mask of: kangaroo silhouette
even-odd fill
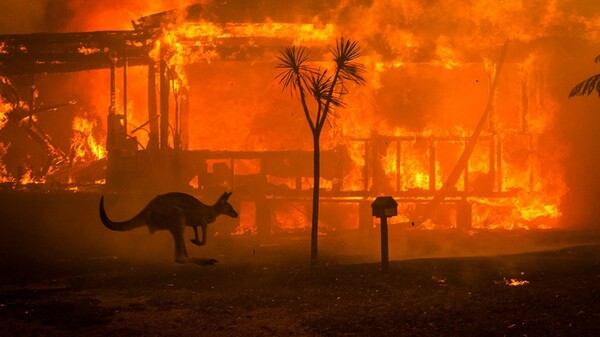
[[[206,244],[207,225],[215,221],[219,215],[226,215],[236,219],[239,215],[228,201],[233,192],[226,192],[218,198],[214,205],[208,206],[189,194],[177,192],[172,192],[156,196],[135,216],[129,220],[117,222],[112,220],[107,216],[104,206],[104,196],[100,198],[99,213],[102,223],[109,229],[115,231],[128,231],[140,227],[147,226],[151,234],[158,230],[168,230],[173,237],[175,245],[175,263],[195,263],[203,265],[213,264],[218,261],[214,259],[189,258],[183,236],[186,226],[192,227],[194,231],[194,239],[189,240],[193,243],[200,246]],[[200,241],[198,235],[198,225],[202,230],[202,240]]]

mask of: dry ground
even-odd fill
[[[149,263],[131,262],[118,258],[9,261],[3,258],[0,286],[0,336],[367,336],[599,336],[600,330],[600,246],[592,245],[543,252],[491,257],[417,259],[391,262],[389,275],[381,275],[378,263],[348,264],[326,262],[312,269],[303,264],[285,263],[216,265],[211,267],[165,263]],[[513,278],[530,282],[520,286],[508,286],[505,281]]]
[[[107,231],[98,220],[98,194],[10,193],[0,194],[0,336],[407,336],[600,336],[600,236],[597,231],[485,232],[469,233],[420,231],[390,225],[390,272],[384,276],[380,271],[377,232],[347,234],[321,238],[321,264],[311,269],[308,265],[309,252],[307,238],[281,237],[271,242],[242,237],[231,239],[216,234],[214,230],[222,230],[228,223],[221,219],[213,228],[208,245],[201,247],[188,247],[191,255],[217,258],[221,263],[208,267],[173,264],[173,243],[167,233],[150,234],[144,229],[126,233]],[[519,287],[505,284],[512,278],[530,282]]]

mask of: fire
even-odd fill
[[[12,106],[8,103],[5,103],[0,97],[0,130],[4,128],[4,127],[8,121],[8,112],[12,110]]]
[[[507,278],[503,278],[504,284],[510,286],[520,286],[525,285],[530,283],[529,281],[525,280],[520,280],[513,278],[512,277],[509,281]]]
[[[449,70],[458,67],[462,64],[457,60],[456,51],[450,46],[449,46],[447,41],[444,41],[447,39],[442,39],[442,41],[438,41],[435,53],[438,57],[440,61],[435,61],[434,64],[438,64],[443,66],[444,68]]]
[[[256,204],[248,202],[242,202],[240,206],[240,223],[236,228],[235,232],[231,233],[233,235],[250,235],[257,234],[258,230],[257,226],[255,222],[256,212]]]
[[[282,23],[267,22],[259,24],[225,24],[225,30],[227,33],[222,37],[240,37],[292,39],[294,44],[311,45],[315,43],[322,43],[331,41],[332,38],[336,36],[336,26],[332,24],[326,24],[318,26],[314,24],[304,24]]]
[[[365,162],[364,153],[364,143],[360,142],[348,142],[347,147],[348,153],[354,164],[355,164],[344,178],[342,184],[343,190],[352,191],[360,191],[364,185],[364,180],[363,173],[360,167],[364,167]]]
[[[0,183],[2,183],[13,182],[14,180],[9,174],[5,165],[2,161],[2,159],[6,154],[7,151],[10,144],[8,146],[1,142],[0,143]]]
[[[416,141],[403,144],[401,151],[406,154],[407,159],[400,166],[401,170],[400,172],[403,178],[401,185],[401,190],[408,190],[418,188],[425,189],[429,188],[429,183],[430,177],[428,171],[428,155],[426,158],[426,150],[422,147],[427,145],[422,142],[417,143]]]
[[[90,48],[82,46],[81,45],[78,49],[78,52],[85,55],[89,55],[102,52],[103,51],[98,48]]]
[[[72,125],[73,131],[73,135],[71,139],[71,160],[73,163],[82,162],[89,162],[106,157],[106,148],[100,144],[93,135],[96,124],[94,121],[78,116],[73,119]]]
[[[0,183],[10,182],[13,181],[9,174],[5,165],[2,161],[2,159],[6,154],[10,145],[10,144],[6,145],[0,141]],[[3,97],[0,96],[0,131],[3,129],[8,121],[8,114],[12,109],[12,105],[4,101]],[[0,81],[6,80],[0,76]],[[2,50],[1,46],[0,44],[0,50]]]
[[[325,149],[344,148],[351,161],[337,182],[322,176],[321,187],[331,193],[339,183],[342,192],[364,193],[366,199],[371,192],[395,195],[419,195],[418,203],[425,203],[441,189],[463,150],[489,98],[493,106],[480,140],[467,164],[468,169],[450,189],[473,207],[473,228],[478,229],[542,229],[558,227],[562,213],[560,204],[567,191],[562,163],[569,153],[554,137],[555,117],[565,108],[551,93],[548,71],[554,61],[544,45],[566,26],[596,41],[600,19],[583,15],[575,9],[564,9],[554,1],[540,7],[521,1],[475,1],[455,10],[452,4],[440,2],[425,7],[420,0],[402,1],[373,1],[357,10],[344,2],[329,16],[311,16],[310,23],[288,23],[268,18],[262,22],[211,22],[207,17],[191,21],[176,18],[166,21],[153,33],[156,40],[150,55],[155,62],[165,61],[171,92],[177,103],[189,100],[189,150],[235,151],[310,150],[305,122],[293,103],[277,95],[278,89],[273,82],[274,49],[290,44],[313,47],[313,55],[320,53],[335,37],[342,35],[358,39],[366,52],[360,60],[369,69],[368,88],[352,88],[346,107],[338,111],[322,141]],[[94,11],[80,4],[70,5],[79,15],[67,27],[73,30],[126,29],[129,19],[176,7],[174,1],[162,1],[146,4],[123,1],[126,10],[95,5]],[[93,122],[105,120],[106,92],[86,88],[94,109],[90,118],[76,117],[73,121],[72,155],[75,162],[94,161],[107,155],[97,135],[105,132],[103,124]],[[129,121],[136,125],[145,123],[146,87],[137,90],[133,87],[147,80],[145,69],[127,69],[129,78],[128,99],[137,103],[135,110],[126,102]],[[280,230],[307,226],[305,210],[299,206],[276,211],[273,217]],[[265,174],[266,185],[282,190],[308,191],[312,185],[311,177],[281,177]],[[491,82],[498,65],[497,52],[509,36],[512,41],[497,89],[492,93]],[[249,232],[257,210],[247,202],[245,219],[240,231]],[[11,106],[3,100],[0,104],[0,129],[6,122]],[[249,50],[262,50],[249,60],[236,58]],[[77,52],[87,55],[102,52],[98,49],[79,47]],[[205,183],[195,176],[189,185],[197,189]],[[123,18],[126,14],[132,17],[112,23],[106,17]],[[326,68],[331,61],[323,58],[318,63]],[[7,54],[7,46],[0,43],[0,54]],[[408,206],[402,217],[407,220],[411,210]],[[420,228],[434,228],[436,224],[429,222]],[[179,126],[172,119],[171,132]],[[260,167],[251,174],[262,174]]]
[[[160,38],[149,55],[156,60],[164,60],[171,70],[171,81],[175,92],[182,90],[187,90],[189,86],[185,66],[203,61],[209,63],[223,58],[218,52],[217,47],[223,44],[225,40],[233,38],[249,38],[249,48],[255,43],[253,39],[268,38],[287,39],[299,44],[305,44],[322,43],[331,40],[335,35],[336,29],[335,25],[329,24],[318,27],[313,24],[298,24],[269,22],[260,24],[244,23],[236,23],[218,24],[201,20],[197,22],[178,22],[166,24],[162,29]]]
[[[35,177],[34,173],[29,165],[25,164],[24,167],[24,171],[20,178],[19,179],[19,184],[23,185],[32,184],[41,184],[45,183],[45,179],[43,178]]]

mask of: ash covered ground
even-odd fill
[[[307,238],[281,238],[264,243],[249,237],[211,237],[207,247],[187,247],[191,255],[216,258],[221,262],[214,266],[179,265],[173,262],[173,247],[168,234],[139,230],[129,233],[108,232],[97,220],[97,195],[59,196],[48,202],[46,197],[2,196],[0,241],[0,336],[371,336],[595,336],[600,334],[600,242],[598,232],[568,230],[471,233],[392,230],[390,234],[390,266],[388,275],[381,274],[377,246],[360,246],[366,239],[364,235],[348,234],[321,238],[321,264],[310,269]],[[14,205],[26,205],[30,211],[25,212]],[[509,285],[513,279],[522,285]]]

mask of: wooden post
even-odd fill
[[[166,62],[163,58],[161,53],[161,59],[159,64],[160,98],[160,149],[168,149],[169,129],[169,94],[170,90],[169,85],[169,81],[167,71],[168,71]]]
[[[149,137],[149,141],[147,147],[148,149],[155,150],[159,149],[159,125],[157,107],[156,87],[155,70],[155,65],[153,60],[149,60],[148,67],[148,117],[150,129]]]
[[[381,196],[376,198],[374,202],[371,204],[373,216],[380,218],[381,240],[381,269],[384,274],[388,272],[388,262],[389,258],[388,251],[388,229],[387,218],[389,217],[396,216],[398,213],[397,209],[398,203],[390,196]]]
[[[388,273],[388,263],[389,259],[388,250],[388,230],[387,217],[380,217],[381,227],[381,269],[383,273]]]
[[[402,191],[402,181],[403,183],[402,176],[402,162],[401,158],[402,154],[401,144],[401,140],[398,139],[396,142],[396,192],[398,192]]]
[[[365,151],[363,173],[363,195],[367,195],[369,190],[369,175],[370,167],[369,163],[370,163],[372,159],[371,156],[371,145],[369,141],[370,140],[365,140]]]
[[[435,192],[437,188],[436,187],[436,148],[437,142],[432,137],[430,141],[429,160],[429,190],[433,192]]]
[[[127,61],[128,63],[127,54],[127,49],[126,44],[124,44],[123,53],[123,110],[124,130],[126,135],[127,133],[127,118],[128,120],[127,111],[127,93],[128,89],[127,68]]]
[[[189,93],[187,88],[182,88],[183,93],[180,96],[181,103],[180,104],[180,125],[179,129],[180,135],[180,142],[182,150],[187,150],[189,147]],[[232,170],[233,172],[233,165]]]

